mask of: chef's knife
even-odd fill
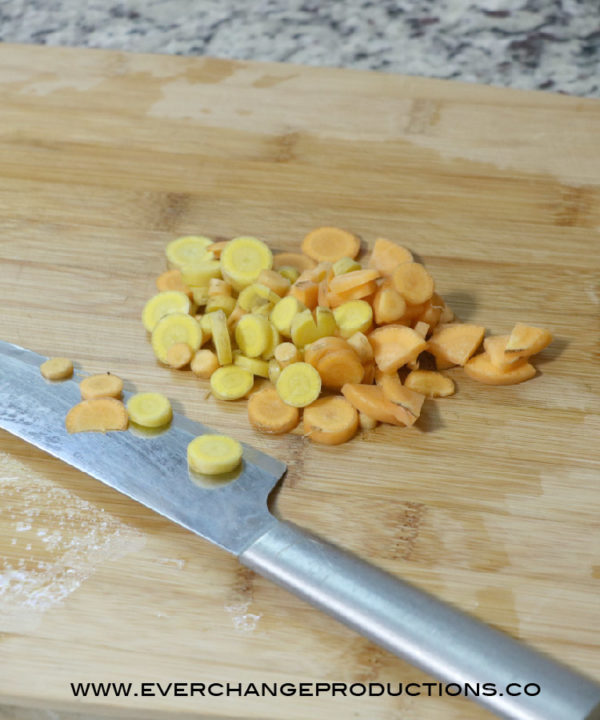
[[[463,684],[495,683],[497,694],[471,697],[500,716],[514,720],[600,720],[600,685],[449,605],[295,525],[276,518],[267,507],[268,496],[285,472],[285,465],[245,444],[241,468],[228,482],[212,486],[189,474],[185,450],[193,437],[213,431],[176,413],[168,429],[146,437],[132,432],[67,434],[64,422],[67,411],[81,399],[77,381],[48,382],[40,375],[39,366],[47,358],[0,340],[0,427],[70,464],[237,556],[243,564],[291,591],[388,650],[445,682]],[[511,683],[539,685],[539,694],[510,694],[517,689]]]

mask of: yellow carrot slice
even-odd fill
[[[232,292],[232,287],[225,281],[219,278],[211,278],[209,281],[207,294],[209,298],[216,296],[231,296]]]
[[[244,368],[232,365],[228,365],[220,368],[213,372],[210,379],[211,390],[216,397],[223,400],[236,400],[244,397],[249,393],[253,386],[254,382],[254,376],[250,371]]]
[[[243,451],[241,444],[233,438],[221,435],[206,434],[195,438],[189,444],[187,450],[188,464],[191,470],[204,474],[215,475],[227,473],[236,469],[241,463]]]
[[[267,287],[278,296],[281,297],[285,296],[289,290],[291,285],[291,281],[280,273],[274,270],[267,270],[265,269],[259,274],[257,282],[263,286]]]
[[[373,312],[371,306],[363,300],[354,300],[341,305],[334,310],[334,315],[341,337],[348,338],[357,332],[361,332],[365,333],[371,326],[373,318]]]
[[[300,312],[306,308],[296,297],[288,296],[279,301],[274,307],[270,315],[270,320],[277,330],[288,339],[291,335],[291,328],[294,317]]]
[[[255,358],[261,355],[266,349],[271,337],[271,330],[269,322],[266,317],[252,313],[242,316],[237,324],[235,331],[235,337],[237,344],[240,349],[246,356]]]
[[[234,358],[234,365],[241,367],[250,371],[254,375],[259,377],[268,378],[269,376],[269,366],[266,361],[253,357],[248,357],[238,352]]]
[[[169,243],[166,248],[166,254],[169,267],[181,269],[184,265],[188,265],[203,261],[210,257],[207,253],[208,249],[213,245],[212,240],[203,236],[185,236],[174,240]]]
[[[296,362],[300,362],[302,359],[301,353],[297,347],[291,342],[285,342],[279,344],[275,349],[274,355],[275,359],[282,368]]]
[[[152,392],[138,393],[129,398],[127,402],[127,410],[130,420],[136,424],[144,427],[153,428],[162,427],[171,421],[172,417],[172,408],[170,402],[167,397],[160,393]]]
[[[276,388],[279,395],[284,402],[295,407],[304,407],[309,405],[317,399],[321,390],[321,379],[319,374],[313,366],[305,362],[299,362],[282,369],[276,384]]]
[[[189,315],[181,313],[173,313],[163,317],[157,324],[152,333],[152,346],[156,356],[162,363],[167,364],[167,354],[170,347],[177,343],[185,343],[189,345],[192,351],[196,351],[202,343],[202,332],[199,324],[194,318]],[[210,315],[215,315],[218,313],[213,313]]]
[[[271,251],[266,244],[254,237],[238,237],[230,241],[221,254],[220,261],[222,276],[235,289],[239,291],[256,281],[262,270],[272,268],[273,258]]]
[[[184,292],[171,290],[159,293],[148,300],[144,307],[142,314],[142,321],[145,328],[148,332],[152,332],[162,317],[172,313],[182,313],[187,314],[190,310],[190,299]]]

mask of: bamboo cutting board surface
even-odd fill
[[[589,100],[371,73],[216,60],[0,45],[0,263],[1,337],[47,355],[70,355],[88,372],[111,370],[126,379],[128,389],[163,390],[183,412],[287,461],[289,470],[277,500],[278,512],[600,679],[599,402],[600,103]],[[119,494],[7,434],[0,431],[0,703],[117,715],[303,719],[310,717],[473,719],[490,715],[458,698],[397,697],[365,698],[113,698],[74,701],[70,681],[384,682],[426,681],[420,673],[238,565],[234,559]],[[557,340],[538,358],[539,376],[519,387],[489,388],[451,370],[459,388],[455,397],[428,403],[418,428],[382,427],[339,448],[317,447],[297,435],[264,438],[248,427],[245,403],[226,404],[207,397],[207,383],[157,366],[140,321],[140,311],[164,265],[163,246],[174,237],[195,232],[219,238],[252,233],[278,249],[295,250],[307,230],[329,223],[358,232],[367,248],[378,235],[404,243],[424,259],[442,293],[461,319],[483,324],[493,333],[508,332],[516,320],[552,328]]]

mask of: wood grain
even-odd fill
[[[599,396],[600,102],[567,97],[380,74],[265,64],[0,45],[0,337],[45,354],[71,355],[86,371],[113,371],[126,379],[128,388],[161,389],[189,416],[226,431],[288,462],[289,471],[277,500],[277,511],[600,679],[599,534]],[[469,720],[490,715],[455,698],[114,698],[74,701],[69,681],[277,681],[410,682],[426,677],[236,564],[235,560],[165,520],[7,434],[0,433],[0,582],[0,703],[152,718],[180,716],[300,720],[308,717]],[[457,314],[500,334],[520,320],[553,328],[557,341],[539,357],[539,377],[519,387],[482,387],[455,370],[457,396],[428,404],[419,428],[382,427],[340,448],[315,447],[298,435],[261,437],[248,426],[244,403],[225,404],[207,396],[207,383],[157,366],[140,321],[140,310],[163,266],[166,241],[189,232],[227,238],[241,233],[257,235],[277,249],[295,250],[305,232],[320,224],[337,224],[360,233],[366,250],[379,235],[402,241],[422,257]]]

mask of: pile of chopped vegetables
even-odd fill
[[[187,236],[171,241],[165,250],[169,269],[156,280],[159,292],[146,303],[141,316],[159,362],[176,369],[189,368],[200,378],[209,379],[213,396],[225,401],[248,397],[248,421],[261,432],[278,434],[293,431],[303,415],[304,433],[314,442],[332,445],[351,440],[358,428],[373,429],[378,422],[406,426],[416,423],[425,399],[452,396],[455,382],[439,371],[461,365],[470,378],[492,385],[517,384],[535,376],[535,370],[528,360],[553,340],[549,331],[517,323],[510,334],[484,338],[485,327],[459,322],[437,292],[430,273],[406,248],[382,238],[376,239],[365,267],[357,259],[361,243],[354,234],[338,228],[321,226],[303,239],[300,253],[273,253],[265,243],[254,237],[240,237],[217,243],[204,236]],[[270,379],[270,384],[252,393],[256,377]]]

